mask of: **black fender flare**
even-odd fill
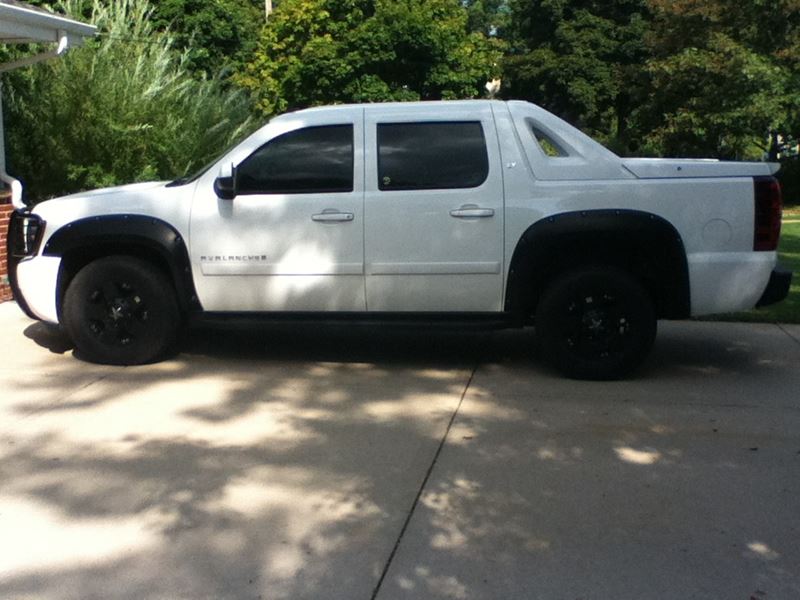
[[[649,286],[655,297],[659,316],[665,318],[684,318],[690,315],[690,295],[688,265],[683,240],[673,225],[663,218],[648,212],[625,209],[601,209],[569,212],[549,216],[534,223],[522,234],[512,255],[506,287],[505,311],[521,315],[531,310],[548,279],[564,269],[582,264],[610,262],[634,270],[649,281]]]
[[[202,310],[194,285],[190,259],[184,239],[174,227],[165,221],[149,216],[133,214],[119,214],[83,218],[64,225],[50,236],[41,253],[46,256],[69,257],[79,256],[86,260],[119,252],[126,253],[139,250],[151,256],[157,256],[172,278],[180,308],[186,312]],[[61,279],[69,276],[62,263],[58,287],[57,306],[61,306],[61,297],[68,281]]]

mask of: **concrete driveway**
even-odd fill
[[[194,333],[183,355],[162,364],[132,368],[103,367],[78,361],[59,331],[27,319],[12,302],[0,306],[0,598],[97,599],[418,599],[422,598],[551,599],[798,599],[800,588],[800,328],[722,323],[664,323],[653,355],[639,379],[624,382],[591,383],[562,380],[531,358],[530,332],[455,333],[335,326],[270,327],[256,333],[205,331]]]

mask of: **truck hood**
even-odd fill
[[[634,158],[632,159],[622,159],[623,166],[637,177],[643,179],[666,178],[702,178],[725,177],[746,177],[774,175],[780,168],[778,163],[720,161],[712,159],[664,159]]]
[[[69,200],[79,198],[91,198],[114,194],[123,194],[141,192],[152,190],[158,188],[164,187],[167,182],[162,181],[160,182],[144,182],[106,188],[88,191],[80,192],[66,196],[55,198],[54,201],[65,200]]]
[[[175,197],[173,189],[165,187],[166,182],[145,182],[83,192],[53,199],[37,204],[32,211],[54,225],[68,222],[77,218],[127,213],[134,214],[157,215],[166,211],[171,203],[167,200]]]

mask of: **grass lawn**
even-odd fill
[[[779,323],[800,323],[800,210],[796,208],[784,210],[784,221],[782,225],[781,240],[779,247],[779,259],[782,267],[795,272],[789,296],[782,302],[771,306],[756,310],[712,317],[712,320]]]

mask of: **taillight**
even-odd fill
[[[754,177],[755,200],[754,243],[753,247],[754,251],[773,251],[777,249],[781,229],[782,209],[782,196],[780,184],[775,177]]]

